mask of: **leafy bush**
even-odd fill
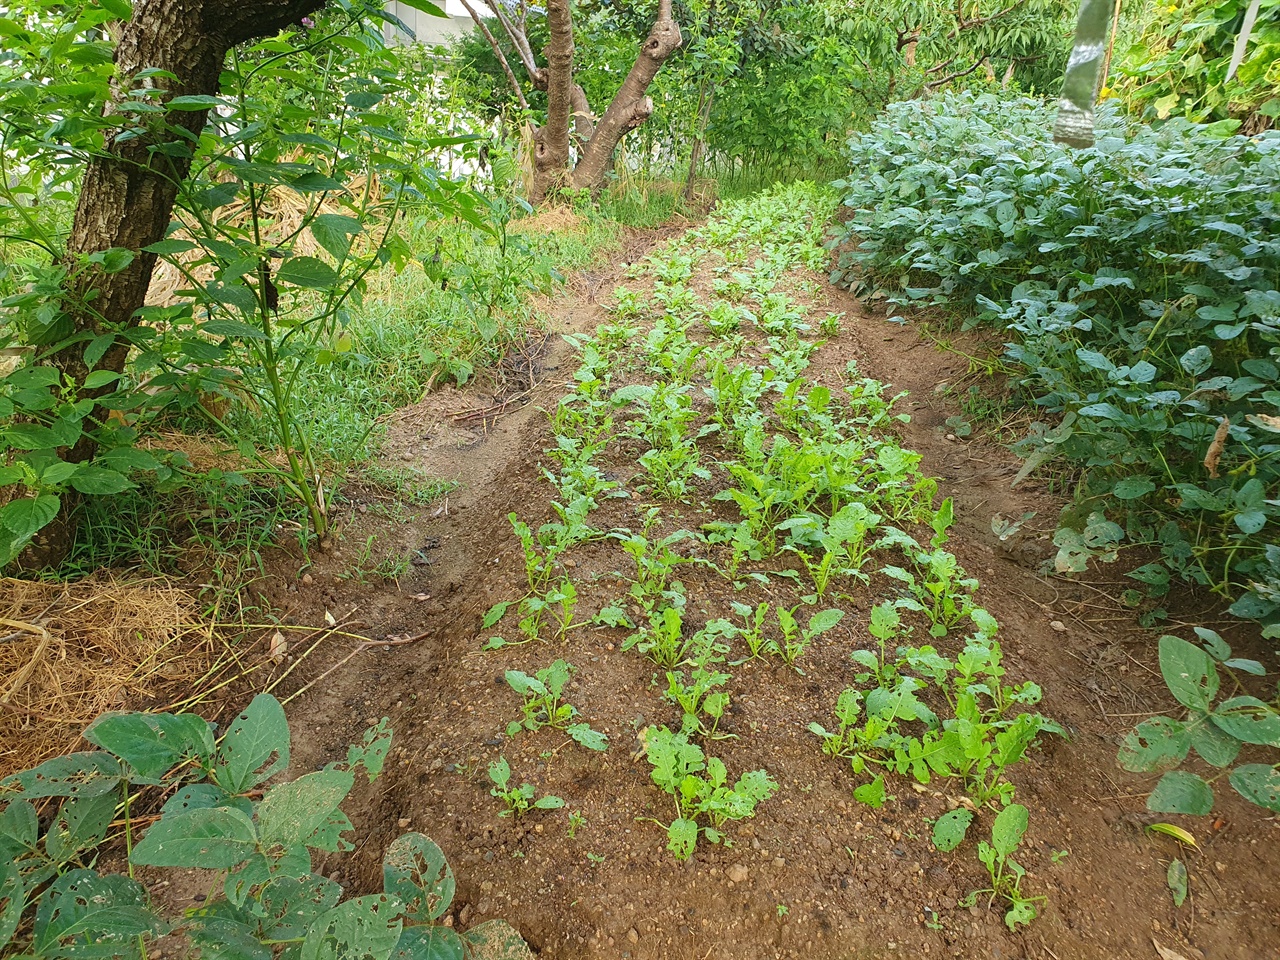
[[[1231,648],[1215,631],[1196,627],[1201,646],[1168,634],[1159,640],[1160,671],[1172,695],[1187,711],[1185,720],[1160,715],[1144,720],[1125,737],[1118,755],[1120,765],[1131,772],[1165,772],[1146,802],[1150,811],[1202,815],[1211,812],[1215,797],[1211,783],[1193,772],[1177,769],[1193,750],[1208,766],[1224,771],[1236,762],[1244,744],[1280,748],[1280,704],[1274,696],[1269,702],[1241,692],[1240,674],[1263,677],[1266,669],[1257,661],[1233,657]],[[1280,773],[1275,764],[1252,762],[1233,766],[1228,776],[1229,783],[1244,798],[1273,812],[1280,812]],[[1229,675],[1233,695],[1215,704],[1221,685],[1220,668]]]
[[[1131,25],[1133,42],[1120,58],[1115,76],[1111,81],[1132,112],[1150,121],[1176,115],[1201,122],[1215,121],[1252,131],[1271,126],[1280,114],[1280,75],[1277,71],[1277,56],[1280,52],[1280,19],[1263,14],[1253,26],[1245,57],[1231,81],[1225,79],[1236,41],[1240,34],[1249,0],[1192,0],[1179,4],[1145,4],[1137,22]]]
[[[1090,556],[1113,556],[1121,544],[1158,546],[1162,559],[1130,573],[1157,594],[1167,591],[1171,572],[1234,598],[1233,613],[1265,622],[1270,636],[1280,635],[1280,548],[1275,545],[1280,498],[1280,244],[1275,240],[1280,179],[1280,133],[1228,138],[1178,118],[1158,128],[1128,127],[1113,111],[1101,110],[1096,147],[1079,151],[1051,143],[1052,111],[1037,101],[954,95],[932,101],[897,104],[848,150],[855,175],[841,184],[852,215],[838,241],[847,242],[832,279],[887,298],[893,304],[937,305],[973,324],[989,324],[1011,332],[1006,356],[1024,369],[1021,379],[1053,424],[1037,424],[1019,450],[1028,456],[1023,476],[1052,457],[1065,457],[1082,471],[1077,508],[1068,511],[1057,537],[1059,571],[1083,570]]]
[[[270,958],[280,945],[289,957],[460,958],[468,947],[496,943],[523,950],[523,941],[504,921],[490,921],[462,935],[438,922],[450,906],[456,888],[453,873],[439,847],[422,834],[406,833],[391,844],[384,859],[384,892],[343,901],[341,885],[313,871],[312,851],[334,853],[353,849],[343,835],[353,826],[340,807],[361,771],[372,781],[382,769],[392,738],[385,719],[348,750],[347,758],[289,782],[264,786],[289,765],[290,735],[283,709],[275,698],[262,693],[232,723],[219,743],[210,724],[193,714],[103,714],[83,734],[98,750],[60,757],[0,782],[0,954],[16,949],[24,957],[147,957],[147,941],[171,933],[184,934],[204,959]],[[172,921],[159,917],[139,880],[90,868],[121,811],[130,865],[226,871],[222,895]],[[130,813],[137,788],[173,791],[156,820],[139,839]],[[42,820],[37,808],[52,798],[63,798],[53,817]]]

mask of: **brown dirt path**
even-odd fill
[[[492,916],[509,919],[545,958],[816,958],[946,957],[1057,960],[1159,957],[1153,942],[1187,959],[1280,957],[1275,823],[1223,793],[1218,820],[1185,821],[1202,842],[1199,853],[1145,833],[1144,781],[1113,764],[1119,738],[1141,717],[1166,706],[1149,635],[1111,598],[1115,579],[1080,584],[1040,576],[1038,562],[1053,549],[1033,530],[1010,548],[991,534],[990,518],[1038,511],[1030,526],[1050,530],[1060,504],[1035,485],[1009,490],[1017,461],[993,442],[948,440],[946,419],[957,412],[938,386],[963,374],[964,361],[923,341],[913,328],[890,325],[813,276],[814,304],[847,313],[843,331],[818,352],[808,376],[837,379],[851,357],[863,373],[906,391],[904,439],[958,504],[950,547],[983,584],[978,597],[998,619],[1011,678],[1037,680],[1046,691],[1042,710],[1072,730],[1071,740],[1050,742],[1012,774],[1033,823],[1019,858],[1030,870],[1023,891],[1048,898],[1031,927],[1011,935],[997,910],[957,904],[984,876],[970,842],[948,856],[931,848],[928,822],[956,802],[944,786],[891,785],[898,798],[877,812],[852,801],[849,771],[820,753],[806,723],[824,719],[851,671],[843,647],[817,648],[806,676],[756,661],[739,668],[727,728],[743,738],[722,743],[731,776],[762,764],[782,786],[755,819],[732,828],[733,848],[705,845],[684,865],[671,859],[661,829],[636,819],[665,814],[644,763],[633,761],[634,734],[648,722],[671,723],[645,661],[616,649],[618,631],[584,628],[555,650],[542,643],[482,654],[481,616],[492,603],[519,595],[523,561],[506,516],[513,509],[533,525],[550,514],[538,460],[549,437],[545,417],[572,371],[572,356],[554,335],[528,403],[485,430],[458,430],[449,415],[493,398],[439,394],[400,415],[386,455],[463,482],[448,502],[402,524],[354,511],[340,551],[318,563],[295,598],[305,609],[342,611],[354,605],[374,636],[415,635],[415,643],[364,652],[291,705],[297,771],[335,759],[376,716],[389,715],[398,740],[384,777],[347,804],[358,834],[356,855],[335,875],[354,891],[377,884],[381,850],[406,828],[425,832],[441,844],[459,877],[454,921],[464,927]],[[548,729],[507,741],[501,731],[519,710],[501,675],[510,667],[532,671],[558,655],[580,666],[570,699],[612,742],[607,754],[588,754]],[[394,588],[336,579],[369,531],[431,557]],[[565,809],[516,821],[500,819],[484,770],[502,752],[522,779],[567,800]],[[590,330],[606,317],[599,303],[622,267],[619,263],[554,302],[555,333]],[[590,544],[574,551],[574,578],[604,597],[621,593],[617,552]],[[1166,864],[1180,854],[1191,869],[1192,900],[1175,910],[1165,885]],[[683,570],[692,606],[719,609],[718,576]],[[570,837],[569,812],[586,818]]]

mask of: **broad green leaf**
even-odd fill
[[[1208,718],[1199,719],[1191,728],[1191,746],[1201,758],[1214,767],[1223,768],[1234,762],[1241,749],[1241,741],[1223,731]]]
[[[166,104],[169,109],[180,111],[192,111],[207,110],[221,105],[221,100],[217,97],[209,95],[185,95],[171,98]]]
[[[560,797],[552,795],[546,795],[537,799],[533,804],[534,808],[544,810],[561,808],[565,805],[565,801]]]
[[[386,894],[360,897],[343,903],[322,915],[312,923],[301,946],[299,960],[388,960],[400,938],[403,925],[400,917],[402,906],[398,899]]]
[[[402,0],[404,5],[436,17],[446,18],[449,16],[442,7],[429,0]]]
[[[1234,769],[1230,775],[1230,782],[1240,795],[1251,802],[1273,812],[1280,812],[1280,772],[1275,767],[1262,764],[1246,764]]]
[[[13,860],[0,857],[0,951],[8,945],[19,925],[26,902],[24,885],[16,864]]]
[[[339,884],[322,876],[309,874],[303,877],[280,876],[273,879],[263,887],[260,898],[265,917],[262,921],[264,939],[284,941],[303,939],[311,924],[321,915],[337,906],[343,891]]]
[[[69,480],[69,485],[84,495],[107,495],[119,493],[137,486],[122,474],[104,467],[89,464],[81,466]]]
[[[135,951],[139,939],[159,935],[164,929],[162,923],[146,907],[146,892],[139,883],[123,875],[116,874],[101,876],[92,870],[79,869],[60,876],[42,897],[37,911],[32,938],[33,952],[38,956],[72,958],[113,958],[127,955]]]
[[[293,781],[276,785],[268,790],[258,807],[257,815],[259,836],[263,852],[271,855],[272,848],[292,848],[307,843],[315,832],[324,825],[348,795],[354,784],[354,776],[349,770],[327,769],[306,774]]]
[[[211,760],[214,750],[214,738],[208,722],[194,714],[107,713],[99,717],[84,732],[85,739],[120,758],[143,780],[156,783],[172,768],[187,759]]]
[[[319,214],[308,227],[317,243],[340,262],[349,254],[352,236],[359,234],[362,228],[360,222],[355,218],[338,214]]]
[[[1227,734],[1246,743],[1275,746],[1280,747],[1280,717],[1270,705],[1253,696],[1239,696],[1223,701],[1211,715],[1212,722]]]
[[[879,809],[886,802],[887,796],[883,775],[877,775],[871,782],[862,784],[855,788],[853,792],[854,799],[875,809]]]
[[[133,849],[131,860],[138,865],[170,867],[190,867],[206,869],[228,869],[248,859],[257,849],[257,836],[252,820],[240,810],[228,807],[199,808],[164,816],[149,829]]]
[[[1170,691],[1181,704],[1194,710],[1208,712],[1219,687],[1219,678],[1212,660],[1203,650],[1178,637],[1166,635],[1159,640],[1159,659],[1161,672]]]
[[[453,899],[456,887],[453,873],[441,849],[427,837],[418,833],[408,833],[394,840],[384,855],[383,867],[384,891],[399,898],[403,903],[406,918],[415,923],[431,923],[437,921],[448,909]]]
[[[231,725],[219,751],[219,760],[213,769],[213,780],[230,793],[239,795],[288,767],[290,736],[285,714],[278,700],[268,694],[259,694]]]
[[[44,494],[36,497],[14,500],[0,507],[0,525],[11,532],[15,537],[22,541],[28,540],[54,519],[59,511],[61,503],[59,496]]]
[[[1208,346],[1202,344],[1192,348],[1182,355],[1179,362],[1185,371],[1193,376],[1197,376],[1207,370],[1212,365],[1213,359],[1212,352]]]
[[[0,861],[15,860],[25,854],[36,851],[39,831],[39,820],[33,805],[24,799],[14,799],[8,801],[6,808],[0,815]]]
[[[997,816],[992,827],[992,846],[1001,858],[1005,858],[1014,852],[1024,836],[1028,825],[1029,815],[1027,808],[1021,804],[1013,803],[1005,807]]]
[[[1150,493],[1156,489],[1156,484],[1147,477],[1128,477],[1118,482],[1112,489],[1112,494],[1119,499],[1124,500],[1138,499]]]
[[[1190,772],[1176,770],[1165,773],[1148,799],[1147,806],[1152,812],[1203,815],[1209,813],[1213,804],[1213,789],[1200,777]]]
[[[934,825],[932,833],[932,842],[937,849],[942,852],[950,852],[957,848],[964,839],[968,829],[974,817],[974,812],[961,806],[940,816]]]
[[[217,900],[191,912],[188,916],[187,934],[193,947],[198,950],[201,960],[273,960],[272,946],[261,942],[258,919],[247,910],[226,900]]]
[[[339,278],[337,272],[325,262],[313,257],[294,257],[285,261],[276,273],[276,279],[278,283],[314,289],[327,289],[335,286]]]
[[[68,798],[61,805],[45,836],[45,849],[50,859],[60,864],[68,862],[81,851],[97,847],[105,837],[114,818],[118,803],[118,795],[112,791],[98,796]]]
[[[17,795],[32,799],[47,797],[96,797],[116,790],[122,782],[123,772],[117,759],[102,751],[90,751],[70,754],[47,761],[30,770],[20,772],[0,781],[0,798],[10,795]]]
[[[1132,772],[1161,772],[1174,768],[1184,760],[1191,746],[1191,737],[1186,724],[1168,717],[1158,716],[1143,721],[1124,737],[1117,759],[1119,765]]]

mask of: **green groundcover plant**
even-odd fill
[[[290,764],[290,734],[282,706],[272,695],[261,694],[233,721],[219,742],[210,723],[193,714],[111,713],[98,718],[83,736],[100,749],[56,758],[0,782],[0,956],[61,958],[147,957],[149,940],[181,933],[204,960],[336,960],[340,957],[413,960],[460,960],[476,949],[506,948],[511,956],[528,955],[521,939],[505,921],[490,921],[462,934],[440,922],[454,898],[455,878],[440,848],[421,833],[407,833],[390,844],[383,862],[383,892],[344,900],[342,886],[313,870],[313,855],[351,851],[344,835],[353,825],[340,808],[361,773],[371,781],[381,773],[392,739],[385,719],[369,729],[344,759],[287,782],[268,784]],[[134,872],[135,866],[219,871],[216,893],[180,918],[163,918]],[[122,819],[128,875],[100,870],[101,846]],[[130,812],[144,791],[169,793],[158,818],[142,835]]]
[[[1280,336],[1280,243],[1276,241],[1280,174],[1280,133],[1270,131],[1248,139],[1174,117],[1158,128],[1129,124],[1111,108],[1100,108],[1096,146],[1081,151],[1051,142],[1052,110],[1042,102],[989,95],[952,95],[895,105],[848,149],[854,174],[840,184],[849,218],[836,238],[840,251],[832,279],[898,306],[936,306],[970,325],[990,325],[1008,333],[1007,356],[1043,417],[1017,449],[1028,459],[1019,480],[1050,459],[1063,458],[1080,473],[1075,506],[1067,511],[1055,539],[1059,572],[1082,571],[1091,557],[1113,558],[1128,544],[1157,548],[1161,559],[1129,573],[1158,597],[1176,576],[1210,587],[1232,601],[1234,614],[1262,621],[1269,636],[1280,634]]]

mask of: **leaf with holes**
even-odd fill
[[[48,797],[92,797],[102,795],[118,788],[123,778],[123,772],[117,759],[102,751],[90,751],[70,754],[47,761],[30,770],[22,771],[0,781],[0,797],[7,795],[18,795],[33,799]]]
[[[403,924],[400,916],[403,906],[397,898],[386,894],[360,897],[343,903],[317,918],[309,927],[299,953],[300,960],[388,960],[401,936]]]
[[[228,807],[206,808],[163,816],[133,848],[131,862],[141,865],[169,867],[190,867],[208,869],[228,869],[248,859],[257,849],[257,837],[253,821],[242,811]]]
[[[1132,772],[1161,772],[1174,768],[1186,758],[1191,746],[1191,736],[1183,722],[1165,716],[1158,716],[1144,720],[1125,736],[1116,760],[1121,767]]]
[[[123,875],[102,876],[92,870],[81,869],[72,871],[58,878],[42,898],[38,907],[32,937],[32,952],[38,956],[73,958],[111,958],[123,956],[136,950],[138,939],[161,935],[165,925],[146,908],[146,894],[142,885]]]
[[[289,761],[290,740],[288,726],[283,709],[277,699],[268,694],[259,694],[232,724],[221,746],[218,761],[213,768],[213,779],[231,794],[243,793],[286,768]]]
[[[384,891],[403,900],[406,918],[417,923],[429,923],[438,920],[447,910],[453,899],[456,887],[453,873],[440,847],[421,833],[407,833],[396,839],[385,852],[383,864]]]
[[[932,833],[932,841],[936,849],[942,852],[950,852],[957,848],[964,839],[968,829],[974,817],[973,811],[963,807],[958,808],[940,816],[934,825]]]
[[[349,793],[354,783],[354,776],[349,770],[328,769],[309,773],[293,781],[275,786],[268,790],[258,807],[257,816],[262,851],[268,853],[272,847],[292,848],[309,842],[315,833],[326,824]]]
[[[1230,782],[1239,794],[1251,802],[1273,812],[1280,812],[1280,772],[1275,767],[1262,764],[1246,764],[1236,768],[1231,772]]]
[[[1219,688],[1219,677],[1212,660],[1205,651],[1178,637],[1166,635],[1159,640],[1159,659],[1161,672],[1170,691],[1182,705],[1194,710],[1207,712]]]

